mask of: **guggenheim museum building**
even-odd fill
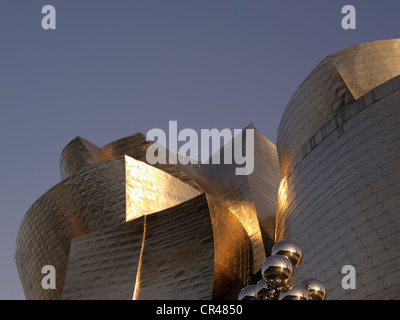
[[[145,151],[153,144],[143,134],[137,133],[100,147],[78,136],[64,147],[60,159],[61,181],[45,193],[29,208],[20,225],[15,248],[15,260],[26,299],[173,299],[236,300],[243,287],[257,283],[263,263],[270,254],[274,244],[281,240],[289,239],[297,243],[303,251],[302,262],[291,281],[297,282],[307,277],[319,279],[325,285],[328,299],[400,299],[400,38],[359,44],[328,56],[317,65],[293,94],[284,112],[279,126],[276,146],[250,123],[245,129],[254,129],[254,171],[249,175],[236,175],[233,164],[148,164]],[[52,289],[44,288],[42,267],[52,265],[56,272],[56,286]],[[344,288],[342,268],[348,264],[355,269],[355,289]]]

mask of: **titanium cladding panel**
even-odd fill
[[[396,74],[398,68],[391,68],[393,61],[391,55],[397,56],[398,40],[383,41],[349,48],[332,57],[357,100],[333,113],[321,127],[315,126],[316,121],[309,119],[316,130],[310,137],[307,130],[297,132],[300,136],[304,135],[308,141],[292,150],[288,158],[279,154],[284,170],[278,196],[276,240],[291,239],[299,243],[304,253],[303,261],[295,275],[294,282],[308,276],[318,278],[326,284],[329,299],[400,299],[400,111],[400,76],[385,82]],[[344,265],[354,265],[357,274],[355,290],[344,290],[341,286],[342,275],[341,270]],[[285,138],[279,137],[278,152],[286,150]],[[359,65],[356,72],[344,73],[353,65]],[[287,132],[288,128],[281,127],[281,132]],[[371,78],[367,87],[365,77]],[[370,63],[371,59],[377,59],[376,63]],[[286,159],[291,159],[289,166]]]

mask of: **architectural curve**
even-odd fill
[[[329,299],[400,299],[400,271],[393,262],[400,259],[399,245],[400,241],[399,225],[400,193],[400,141],[398,137],[400,130],[400,77],[396,77],[370,91],[346,108],[340,111],[321,128],[303,147],[297,154],[282,180],[278,196],[276,240],[291,239],[299,243],[304,253],[303,261],[296,274],[296,281],[307,276],[312,276],[322,281],[326,285]],[[344,290],[341,286],[342,275],[341,268],[346,265],[355,266],[357,290]]]
[[[52,188],[36,201],[28,211],[20,225],[16,243],[15,258],[27,299],[60,299],[62,294],[70,248],[71,240],[76,237],[117,225],[121,223],[150,213],[168,208],[199,195],[198,191],[171,175],[163,171],[127,156],[123,156],[93,164],[62,181]],[[41,268],[46,265],[52,265],[56,268],[58,283],[56,290],[43,290],[41,286]]]
[[[278,190],[280,179],[279,166],[277,154],[275,145],[259,132],[255,127],[253,122],[243,129],[241,134],[242,150],[245,150],[246,140],[246,129],[254,130],[254,171],[249,175],[236,175],[235,170],[237,166],[235,163],[227,164],[223,160],[225,156],[225,145],[217,152],[220,153],[220,164],[213,164],[211,159],[207,165],[202,165],[198,171],[187,165],[178,164],[178,166],[205,191],[223,203],[239,220],[247,232],[252,243],[253,251],[253,274],[257,273],[261,268],[263,262],[269,254],[273,245],[275,226],[276,195]]]
[[[132,138],[121,139],[102,148],[98,148],[85,139],[78,137],[64,148],[61,158],[61,165],[65,178],[42,196],[31,206],[20,225],[15,250],[15,258],[26,299],[161,299],[165,297],[172,299],[184,298],[203,299],[235,299],[243,286],[249,284],[252,274],[252,246],[246,231],[239,220],[223,204],[208,194],[199,194],[200,187],[175,165],[164,165],[162,170],[126,155],[118,155],[125,152],[139,156],[138,148],[128,146]],[[41,267],[51,265],[55,267],[57,278],[56,290],[43,290]],[[155,282],[154,272],[159,272],[159,268],[165,270],[162,286],[168,285],[160,292],[154,287],[160,287],[160,283]],[[186,282],[190,280],[197,286],[189,288]],[[134,135],[136,141],[143,141],[142,135]]]
[[[284,176],[290,164],[300,150],[322,126],[334,116],[337,112],[346,107],[372,89],[395,77],[400,75],[400,39],[373,41],[350,47],[327,57],[315,68],[294,93],[285,110],[278,129],[277,146],[281,171]]]

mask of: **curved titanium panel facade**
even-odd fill
[[[235,215],[242,224],[250,238],[253,249],[253,267],[252,271],[254,274],[261,269],[262,264],[271,250],[273,244],[275,224],[276,196],[280,181],[279,164],[275,145],[266,138],[251,124],[242,130],[242,150],[245,150],[246,139],[245,130],[250,129],[254,130],[254,171],[249,175],[235,175],[236,164],[224,164],[224,146],[219,151],[221,160],[219,164],[213,164],[211,160],[206,164],[201,166],[199,170],[195,170],[191,166],[178,164],[178,166],[190,176],[201,188],[221,202],[231,212]]]
[[[71,239],[94,231],[124,222],[126,218],[125,201],[125,159],[122,157],[95,164],[81,174],[76,174],[62,181],[47,192],[33,204],[26,214],[21,223],[18,233],[15,251],[15,258],[25,295],[27,299],[61,299],[69,254]],[[44,265],[52,265],[56,268],[57,280],[56,290],[43,290],[41,286],[41,280],[44,276],[41,271]]]
[[[390,39],[392,40],[375,41],[353,46],[329,56],[317,66],[298,88],[292,97],[285,110],[278,130],[277,145],[281,171],[284,176],[291,162],[300,150],[322,126],[338,112],[369,91],[396,76],[400,75],[400,39]]]
[[[92,232],[108,227],[117,225],[127,220],[170,207],[198,195],[198,191],[173,176],[144,163],[126,156],[120,157],[91,165],[87,170],[82,170],[59,183],[33,204],[22,221],[17,238],[15,257],[27,299],[60,299],[62,294],[70,248],[71,239]],[[57,290],[42,290],[41,285],[41,268],[45,265],[54,265],[57,275]],[[159,187],[154,187],[158,179]]]
[[[67,177],[37,200],[28,211],[21,224],[16,243],[15,258],[26,298],[33,299],[235,299],[242,288],[250,282],[252,263],[252,248],[250,240],[240,221],[222,204],[209,195],[201,194],[192,186],[199,186],[174,165],[163,165],[165,170],[161,170],[126,155],[107,160],[101,155],[104,149],[110,154],[110,150],[127,150],[126,141],[130,141],[129,137],[100,149],[84,139],[77,137],[64,149],[61,159],[62,170]],[[56,290],[43,290],[40,284],[44,276],[40,271],[44,265],[53,265],[56,270]],[[133,135],[143,142],[142,135]]]
[[[303,261],[296,273],[296,280],[311,276],[320,279],[326,286],[329,299],[400,299],[400,293],[400,138],[400,76],[374,89],[329,120],[307,143],[298,153],[282,181],[278,197],[276,240],[291,239],[299,243],[304,252]],[[353,265],[356,270],[356,290],[345,290],[340,286],[343,276],[340,269],[345,265]]]
[[[116,300],[131,300],[133,296],[140,257],[143,237],[144,223],[145,216],[116,226],[106,228],[72,239],[70,249],[67,269],[62,296],[62,300],[107,300],[111,299]]]
[[[145,239],[142,253],[141,268],[137,290],[136,299],[183,299],[187,300],[210,299],[236,299],[241,289],[250,282],[251,271],[251,244],[246,232],[235,216],[209,195],[202,194],[177,206],[146,216]]]
[[[114,141],[101,148],[99,148],[92,143],[80,137],[74,139],[62,150],[60,158],[60,167],[62,179],[66,178],[77,173],[82,170],[87,168],[97,162],[101,162],[126,155],[137,160],[147,163],[146,156],[146,152],[152,143],[151,141],[147,141],[145,136],[141,133],[136,133],[136,134]],[[201,188],[181,170],[176,165],[166,163],[168,164],[156,164],[151,166],[162,170],[175,177],[201,192]]]
[[[328,299],[400,299],[400,58],[399,39],[367,43],[349,48],[324,59],[295,92],[284,113],[278,132],[278,148],[250,124],[246,129],[254,129],[254,171],[248,176],[235,175],[236,165],[216,164],[201,165],[198,170],[189,165],[162,164],[151,166],[146,163],[146,150],[152,144],[140,133],[115,141],[101,148],[80,137],[73,140],[62,151],[60,166],[63,180],[35,202],[24,217],[17,238],[15,257],[26,299],[236,299],[240,291],[260,269],[274,242],[287,239],[297,242],[303,250],[303,261],[295,273],[294,282],[310,277],[317,278],[326,285]],[[41,289],[43,265],[54,265],[57,272],[56,290]],[[356,270],[356,290],[343,290],[341,267],[352,264]],[[246,138],[242,132],[242,150],[246,150]],[[223,163],[224,149],[219,150]]]

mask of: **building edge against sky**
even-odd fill
[[[295,240],[304,251],[303,261],[296,274],[300,279],[305,275],[317,278],[326,284],[329,299],[400,299],[400,133],[400,39],[368,42],[351,47],[324,59],[309,75],[294,94],[283,114],[276,146],[255,129],[255,170],[250,176],[236,176],[231,165],[202,165],[199,169],[179,164],[147,165],[145,154],[150,144],[141,133],[118,140],[100,148],[79,136],[64,148],[60,160],[62,180],[34,203],[22,221],[16,243],[15,258],[26,299],[235,299],[242,287],[257,280],[256,274],[274,242],[284,239]],[[43,290],[41,267],[51,264],[57,269],[57,289]],[[357,270],[357,289],[343,290],[341,268],[350,264]]]

